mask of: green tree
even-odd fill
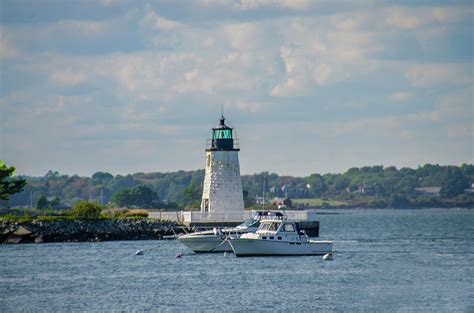
[[[389,198],[388,203],[390,207],[398,208],[401,207],[406,207],[409,203],[405,195],[397,194],[392,194]]]
[[[323,177],[319,174],[311,174],[307,179],[307,183],[310,194],[310,196],[315,197],[321,197],[322,194],[326,191],[327,191],[327,186],[325,182]]]
[[[49,202],[49,206],[54,209],[55,209],[59,206],[61,202],[59,198],[57,197],[54,198],[54,199]]]
[[[140,185],[135,187],[131,189],[123,189],[118,191],[113,194],[111,199],[116,205],[128,207],[154,208],[159,205],[159,198],[156,192],[150,188],[144,185]]]
[[[202,189],[200,184],[196,183],[196,181],[192,181],[184,190],[183,194],[183,198],[185,206],[198,207],[200,206],[200,201],[202,193]]]
[[[112,174],[105,172],[97,172],[93,174],[91,178],[93,183],[93,184],[97,185],[98,184],[106,184],[112,181],[114,177],[113,176]]]
[[[38,210],[42,210],[46,209],[50,207],[50,205],[45,195],[40,195],[36,201],[35,209],[36,208]]]
[[[243,190],[244,207],[246,208],[251,206],[255,205],[255,200],[252,196],[251,198],[250,195],[248,191],[247,190]]]
[[[78,217],[76,218],[90,219],[94,219],[99,217],[102,209],[102,208],[103,207],[96,203],[87,201],[80,201],[75,204],[73,209],[72,212],[73,216]]]
[[[58,171],[54,171],[50,170],[45,174],[45,178],[56,178],[60,177],[60,173]]]
[[[23,190],[26,184],[26,180],[21,178],[13,179],[9,177],[13,175],[15,168],[14,166],[9,167],[0,160],[0,200],[8,200],[10,195],[17,193]]]
[[[446,175],[446,178],[442,181],[441,186],[442,187],[440,192],[443,197],[453,197],[463,193],[465,188],[469,188],[469,183],[468,179],[464,176],[459,168],[449,168]]]

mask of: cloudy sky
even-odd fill
[[[1,0],[0,5],[0,159],[17,167],[17,174],[43,175],[50,169],[69,174],[90,175],[98,170],[119,174],[204,168],[206,138],[210,137],[210,127],[216,125],[223,105],[229,124],[235,128],[240,140],[241,172],[247,174],[264,171],[296,175],[345,171],[352,166],[375,165],[416,166],[426,163],[452,164],[473,163],[473,78],[474,6],[472,1],[338,1],[280,0],[46,1]]]

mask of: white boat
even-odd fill
[[[229,237],[227,239],[236,256],[266,256],[289,255],[324,255],[332,251],[332,241],[324,241],[314,240],[307,236],[304,232],[299,230],[299,222],[287,220],[262,220],[258,229],[256,232],[242,234],[240,237]]]
[[[231,228],[215,228],[211,230],[196,232],[179,236],[178,240],[193,251],[197,253],[222,252],[231,252],[233,251],[226,238],[233,236],[236,237],[249,232],[255,232],[259,227],[261,220],[278,220],[286,218],[281,212],[267,211],[257,211],[254,217],[235,227]]]

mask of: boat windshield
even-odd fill
[[[248,219],[246,220],[241,224],[236,227],[242,228],[246,228],[256,225],[254,226],[258,225],[259,221],[257,221],[252,219]]]
[[[262,223],[260,226],[260,230],[264,230],[275,231],[278,229],[278,223]]]

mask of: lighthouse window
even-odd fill
[[[213,131],[212,139],[232,139],[232,130],[230,129],[217,129]]]

